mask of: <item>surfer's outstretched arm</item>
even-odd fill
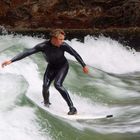
[[[6,66],[12,63],[13,62],[20,60],[32,54],[37,52],[37,49],[36,51],[35,47],[31,49],[28,49],[28,50],[21,52],[23,53],[20,53],[16,56],[10,60],[8,60],[4,61],[1,65],[3,69],[4,66]]]
[[[42,47],[44,46],[44,42],[42,43],[41,43],[30,49],[28,49],[20,53],[10,60],[8,60],[4,61],[1,65],[3,69],[4,66],[6,66],[12,63],[13,62],[20,60],[28,56],[38,52],[41,51],[42,51]]]
[[[88,68],[79,54],[70,46],[66,43],[62,44],[64,45],[63,48],[64,46],[64,50],[74,56],[77,61],[81,64],[83,68],[83,72],[86,73],[88,73]]]

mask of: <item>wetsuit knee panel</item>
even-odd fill
[[[62,86],[63,85],[59,82],[54,82],[54,86],[56,89],[60,89]]]

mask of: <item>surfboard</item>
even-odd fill
[[[112,114],[108,115],[93,115],[89,113],[90,114],[84,114],[80,112],[76,113],[78,114],[71,115],[67,115],[67,112],[61,110],[59,113],[58,109],[57,111],[53,105],[51,105],[48,107],[44,106],[44,104],[42,103],[36,103],[35,101],[35,103],[38,107],[42,109],[48,113],[58,118],[63,119],[76,121],[77,120],[91,120],[102,119],[107,118],[105,119],[110,118],[114,116]]]
[[[27,94],[28,99],[30,99],[32,103],[36,105],[38,107],[42,109],[51,115],[55,117],[60,119],[73,120],[92,120],[99,119],[110,118],[114,116],[111,114],[105,114],[106,110],[104,113],[102,111],[98,111],[97,106],[96,108],[86,100],[85,100],[81,97],[75,95],[75,97],[73,97],[73,101],[74,99],[77,101],[74,101],[77,109],[78,113],[74,115],[69,115],[67,114],[69,110],[69,109],[66,103],[59,93],[53,88],[50,88],[50,90],[52,94],[50,94],[50,98],[51,104],[49,107],[44,106],[44,104],[40,101],[42,101],[42,97],[38,94],[40,92],[34,92],[36,93],[29,94],[30,92]]]

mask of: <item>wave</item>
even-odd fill
[[[102,37],[96,38],[87,36],[83,43],[75,39],[66,42],[70,44],[74,49],[76,49],[89,66],[90,71],[90,75],[86,75],[82,73],[82,69],[80,65],[70,60],[70,70],[68,75],[65,81],[65,85],[69,92],[73,100],[79,111],[83,111],[85,113],[92,112],[96,114],[110,114],[110,113],[114,115],[114,119],[108,120],[97,121],[90,123],[85,122],[81,123],[76,123],[66,122],[78,129],[92,129],[93,131],[97,131],[101,133],[112,133],[116,132],[121,133],[125,133],[129,132],[136,133],[140,131],[140,127],[135,123],[139,121],[138,117],[139,113],[139,102],[140,97],[139,90],[139,81],[138,74],[135,72],[140,70],[140,66],[139,61],[140,57],[139,53],[129,49],[116,41],[109,38]],[[15,93],[11,93],[14,98],[9,102],[7,104],[3,102],[2,106],[7,106],[8,109],[11,103],[14,107],[16,101],[20,94],[25,93],[27,97],[35,101],[36,99],[43,100],[41,95],[42,85],[42,80],[43,74],[45,70],[46,64],[42,59],[44,59],[38,54],[36,54],[23,60],[17,62],[0,70],[2,81],[5,77],[8,80],[3,83],[7,83],[10,88],[11,81],[16,80],[11,84],[18,83],[17,85],[12,87],[14,92]],[[1,61],[12,58],[14,56],[25,48],[30,48],[44,40],[42,38],[23,36],[16,36],[12,38],[14,47],[10,47],[9,49],[2,51],[0,57]],[[24,118],[29,124],[32,119],[34,120],[34,109],[29,107],[23,107],[23,113],[28,112],[31,112],[31,118]],[[51,88],[51,97],[57,101],[60,95],[54,88]],[[55,101],[54,105],[59,107],[64,110],[67,109],[66,105],[62,106]],[[71,60],[76,60],[71,56],[66,53],[66,57]],[[2,90],[5,90],[7,96],[10,89],[9,90],[3,86]],[[5,130],[7,125],[6,122],[8,118],[6,118],[3,131],[6,133]],[[20,112],[21,107],[15,107],[15,113],[17,109],[20,115]],[[5,45],[9,45],[10,40],[6,43],[2,38],[0,42],[5,42]],[[39,132],[35,129],[36,125],[30,126],[29,127],[34,128],[37,134]],[[20,123],[15,121],[11,124],[14,125],[14,123]],[[20,126],[17,124],[15,130]],[[124,126],[122,131],[121,124]],[[135,129],[131,130],[132,125]],[[56,96],[53,96],[53,93],[56,93]],[[4,115],[1,109],[2,116]],[[38,135],[37,136],[33,139],[37,139]],[[5,118],[1,118],[2,121]],[[15,88],[17,86],[20,88]],[[2,98],[6,98],[1,96],[0,96]],[[26,132],[22,134],[23,136]],[[48,136],[50,138],[49,133]],[[39,135],[43,140],[43,138]]]

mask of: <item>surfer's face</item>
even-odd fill
[[[60,45],[64,42],[64,38],[65,38],[63,34],[60,34],[56,37],[52,37],[52,41],[51,39],[52,44],[56,46],[56,47],[60,47]]]

